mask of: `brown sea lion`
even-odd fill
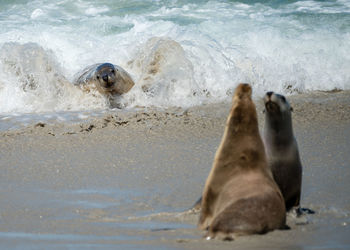
[[[237,235],[260,234],[276,229],[285,229],[286,213],[283,197],[277,185],[273,179],[271,171],[267,163],[264,145],[259,133],[257,116],[255,106],[251,98],[252,90],[249,84],[240,84],[236,89],[233,98],[233,104],[227,120],[224,134],[220,145],[216,153],[212,169],[207,179],[202,196],[201,211],[198,225],[199,229],[208,229],[207,237],[212,238],[219,237],[225,239],[232,239]]]
[[[264,97],[265,111],[265,117],[264,140],[266,148],[268,163],[272,171],[274,178],[280,189],[284,198],[287,211],[294,207],[299,207],[300,201],[302,178],[302,165],[300,160],[297,142],[293,134],[292,121],[291,113],[292,109],[290,105],[284,96],[273,92],[267,92]]]
[[[86,68],[80,73],[78,73],[74,84],[77,85],[89,93],[92,89],[95,89],[102,94],[109,97],[115,95],[120,95],[128,92],[135,84],[131,77],[124,69],[119,66],[108,63],[101,64],[95,64],[90,66]]]

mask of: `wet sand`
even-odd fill
[[[187,211],[200,196],[223,132],[225,122],[231,103],[205,105],[188,109],[172,108],[164,110],[142,109],[133,112],[111,111],[103,116],[80,124],[38,123],[25,128],[0,132],[0,248],[37,249],[90,249],[156,249],[305,249],[350,249],[350,197],[348,193],[350,187],[350,91],[330,93],[320,92],[289,97],[294,110],[293,115],[294,131],[299,145],[303,166],[302,206],[315,210],[316,214],[296,218],[292,213],[288,217],[288,224],[292,230],[271,232],[265,235],[241,237],[232,242],[202,239],[203,232],[196,229],[198,214]],[[261,130],[263,128],[262,101],[256,100]]]

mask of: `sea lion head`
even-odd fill
[[[264,97],[265,111],[267,114],[274,115],[280,115],[286,113],[288,114],[293,110],[290,105],[286,98],[282,95],[269,91],[271,92],[267,92]]]
[[[231,111],[231,115],[232,119],[230,117],[228,120],[229,123],[231,123],[231,128],[234,128],[235,131],[250,131],[251,129],[255,130],[257,126],[257,119],[255,106],[252,100],[252,89],[250,84],[244,83],[240,83],[236,88],[233,97],[233,103]]]
[[[116,73],[117,69],[115,68],[113,64],[109,63],[103,63],[96,68],[95,75],[96,79],[99,83],[101,88],[105,90],[107,90],[115,87],[117,81],[116,80]]]
[[[281,136],[283,134],[287,138],[292,138],[292,112],[293,110],[286,98],[282,95],[271,92],[267,92],[263,98],[265,106],[265,111],[264,109],[265,117],[266,132],[271,138],[272,134],[277,134]]]
[[[244,98],[247,98],[251,99],[252,93],[252,89],[250,85],[251,84],[245,83],[240,83],[236,88],[233,97],[233,102],[237,101]]]

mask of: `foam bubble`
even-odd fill
[[[30,17],[31,19],[35,19],[39,18],[39,17],[44,15],[44,11],[41,9],[35,9],[32,13]]]
[[[95,16],[102,13],[109,11],[109,8],[105,6],[103,7],[96,8],[92,7],[88,8],[85,12],[85,14],[93,16]]]

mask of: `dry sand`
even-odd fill
[[[226,118],[230,108],[230,103],[225,103],[195,107],[186,110],[175,108],[165,110],[143,109],[131,112],[111,111],[103,116],[82,124],[40,123],[21,129],[0,132],[0,247],[6,249],[13,248],[24,249],[90,249],[112,248],[129,249],[182,248],[191,249],[350,249],[350,197],[348,193],[350,189],[350,91],[331,93],[320,92],[289,97],[294,110],[293,115],[294,131],[298,142],[304,168],[301,206],[315,210],[316,214],[296,218],[292,213],[287,217],[291,231],[276,231],[263,235],[241,237],[232,242],[208,241],[202,238],[203,232],[196,229],[198,214],[188,212],[188,208],[200,197],[205,180],[210,170],[214,155],[222,135]],[[262,100],[256,100],[261,129],[263,125]]]

